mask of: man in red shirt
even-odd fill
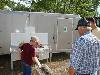
[[[32,69],[31,68],[34,62],[35,63],[40,67],[41,67],[41,65],[37,57],[36,58],[35,49],[36,48],[39,46],[39,39],[36,37],[31,37],[31,39],[29,43],[25,43],[21,46],[20,47],[20,48],[22,52],[21,53],[21,57],[23,68],[23,75],[32,75],[32,70],[31,72]]]

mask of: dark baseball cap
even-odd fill
[[[90,22],[85,19],[86,18],[81,18],[78,22],[77,28],[74,30],[78,30],[78,27],[81,26],[86,26],[90,27]]]

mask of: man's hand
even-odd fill
[[[41,68],[41,65],[37,57],[32,57],[33,62],[34,62],[39,66],[37,67]]]
[[[69,70],[69,75],[74,75],[75,73],[75,69],[72,67],[70,67]]]

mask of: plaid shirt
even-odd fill
[[[87,32],[77,40],[75,42],[73,46],[72,52],[70,56],[70,61],[71,59],[70,63],[71,62],[70,66],[71,66],[75,69],[77,73],[82,74],[92,74],[96,72],[99,66],[100,52],[100,43],[94,35],[90,32]]]

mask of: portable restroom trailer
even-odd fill
[[[67,14],[51,13],[46,13],[42,14],[42,16],[34,15],[34,13],[29,15],[32,15],[30,16],[31,18],[30,17],[31,26],[35,26],[35,32],[38,33],[48,33],[48,42],[51,47],[53,52],[70,52],[71,50],[73,41],[77,38],[78,34],[77,36],[77,31],[75,31],[76,26],[78,21],[80,17],[79,15]],[[33,17],[34,19],[34,20],[32,23]],[[34,16],[36,17],[35,19]]]
[[[70,15],[69,17],[69,14],[52,13],[36,12],[26,12],[10,11],[0,11],[0,55],[3,54],[9,54],[10,52],[9,48],[10,50],[11,38],[11,33],[19,32],[24,33],[26,32],[26,28],[29,27],[35,27],[35,33],[48,33],[48,43],[51,47],[53,52],[66,52],[70,51],[72,46],[73,41],[73,37],[75,39],[77,36],[75,38],[73,33],[75,28],[73,30],[73,24],[77,25],[77,22],[80,17],[78,16],[80,15]],[[75,34],[76,36],[76,33]]]

